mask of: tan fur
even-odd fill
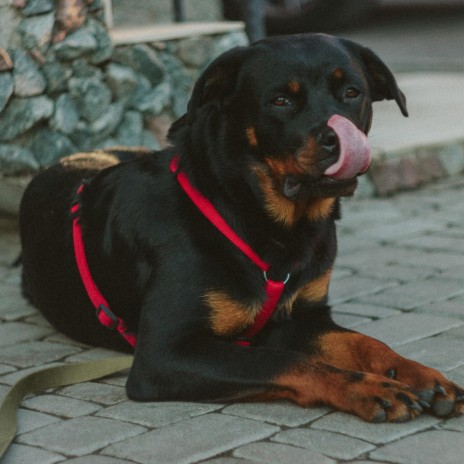
[[[340,68],[336,68],[333,73],[333,77],[338,80],[340,80],[344,78],[344,71]]]
[[[257,176],[265,199],[265,207],[269,215],[275,220],[284,224],[285,226],[290,227],[294,225],[295,222],[296,204],[284,197],[278,192],[274,185],[273,179],[269,176],[264,168],[256,166],[254,165],[253,170]]]
[[[312,221],[324,220],[328,218],[331,214],[333,210],[333,207],[335,203],[335,198],[329,197],[327,198],[314,199],[308,207],[307,212],[307,217]]]
[[[285,175],[291,173],[297,174],[300,169],[297,163],[289,162],[279,162],[269,157],[266,162],[270,169],[257,165],[251,167],[252,171],[257,175],[265,200],[265,206],[268,213],[272,218],[290,228],[304,216],[313,221],[323,220],[328,218],[332,212],[335,202],[335,198],[320,198],[312,199],[302,202],[294,202],[282,195],[279,190],[281,187]]]
[[[255,317],[261,308],[261,303],[257,302],[253,304],[248,305],[242,302],[234,300],[227,293],[220,291],[211,291],[204,295],[204,300],[210,309],[210,324],[215,334],[222,336],[227,336],[239,333],[254,322]]]
[[[321,302],[325,297],[327,295],[332,271],[330,268],[326,273],[309,282],[301,288],[286,302],[285,306],[285,310],[289,315],[292,311],[295,301],[301,299],[313,303]]]
[[[249,127],[248,129],[247,127],[246,133],[247,139],[250,146],[255,147],[258,145],[258,142],[255,129],[254,127]]]
[[[293,80],[289,82],[289,88],[290,92],[294,93],[295,94],[299,92],[301,88],[300,84],[297,81]]]
[[[315,175],[319,174],[319,169],[317,168],[318,156],[318,145],[316,139],[313,137],[309,137],[306,144],[300,149],[296,155],[296,161],[302,172],[302,173]]]

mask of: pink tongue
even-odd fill
[[[340,153],[338,161],[327,169],[323,174],[338,179],[349,179],[365,172],[368,168],[371,161],[371,152],[366,135],[362,132],[350,121],[342,116],[335,114],[329,120],[327,125],[333,129],[338,137],[340,149]]]

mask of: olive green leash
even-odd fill
[[[123,356],[99,360],[69,364],[45,368],[39,371],[34,372],[22,378],[12,386],[0,404],[0,457],[2,456],[15,437],[17,424],[16,417],[17,410],[21,401],[27,393],[36,393],[51,388],[69,385],[98,379],[124,370],[131,367],[133,360],[133,356]]]

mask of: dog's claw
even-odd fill
[[[420,413],[424,410],[423,409],[419,402],[414,402],[410,405],[410,409],[419,413]]]
[[[383,409],[388,409],[392,407],[392,405],[391,401],[383,399],[380,399],[379,402]]]
[[[464,401],[464,390],[458,389],[456,391],[455,400],[461,402],[459,401]]]
[[[444,388],[440,383],[436,382],[435,389],[434,391],[437,393],[440,393],[441,395],[446,396],[447,394],[446,390]]]
[[[431,407],[431,405],[427,401],[420,399],[419,401],[418,399],[418,404],[424,409],[430,409]]]

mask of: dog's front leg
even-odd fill
[[[178,339],[163,348],[152,339],[144,339],[137,347],[134,364],[129,377],[127,388],[129,397],[139,401],[162,400],[208,401],[252,400],[261,401],[287,399],[305,407],[325,404],[357,415],[367,421],[404,420],[414,417],[422,410],[419,404],[420,398],[407,386],[379,375],[367,373],[362,374],[337,367],[324,361],[320,356],[312,356],[296,351],[265,347],[242,347],[206,334],[201,336]]]

